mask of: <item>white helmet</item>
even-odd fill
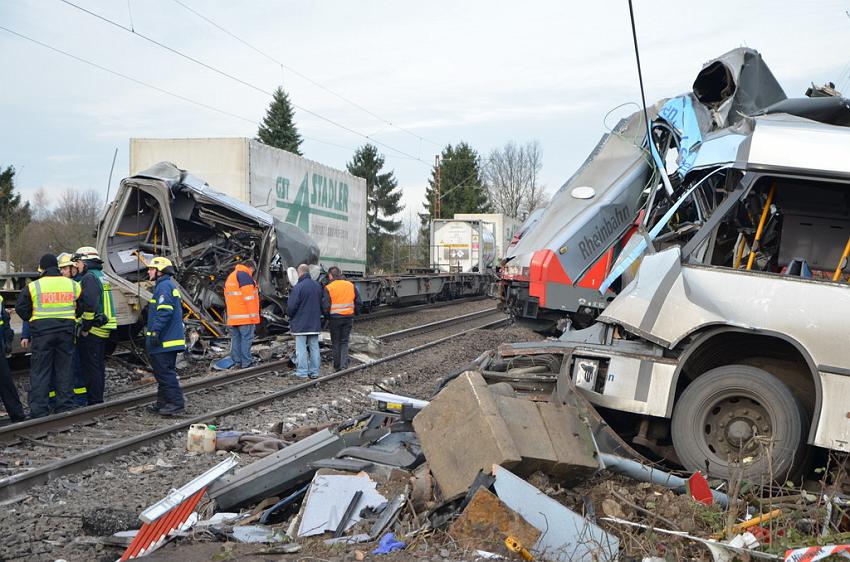
[[[96,260],[100,261],[101,259],[97,250],[93,247],[85,246],[77,249],[75,253],[73,258],[76,260]]]

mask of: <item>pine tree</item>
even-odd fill
[[[366,144],[356,150],[351,162],[347,163],[347,171],[355,176],[365,178],[367,185],[367,255],[369,267],[377,267],[383,247],[391,234],[397,232],[401,225],[401,221],[391,219],[404,208],[400,203],[402,193],[392,170],[381,174],[385,161],[384,156],[378,153],[378,148],[370,144]]]
[[[440,218],[452,218],[455,213],[482,213],[487,211],[489,207],[487,192],[483,179],[479,154],[468,143],[461,142],[454,147],[448,144],[442,152],[441,157],[440,179],[441,207]],[[436,165],[432,171],[426,191],[425,207],[429,218],[434,217],[435,189],[437,170]]]
[[[301,156],[300,147],[302,139],[294,122],[294,112],[287,93],[279,86],[275,91],[263,122],[258,131],[257,140],[267,145],[279,148]]]
[[[23,246],[23,241],[19,240],[20,234],[31,221],[32,213],[29,202],[21,203],[21,194],[16,192],[14,182],[15,170],[13,166],[8,166],[0,172],[0,225],[10,225],[11,240],[19,242],[16,246]],[[13,261],[20,257],[16,251],[18,247],[4,248],[2,259],[6,261]],[[0,241],[5,244],[5,233],[0,229]]]

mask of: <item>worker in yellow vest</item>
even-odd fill
[[[226,322],[231,334],[231,357],[234,367],[248,368],[252,363],[251,350],[256,325],[260,323],[260,302],[257,284],[253,277],[255,267],[253,262],[248,261],[237,264],[226,280],[224,290],[226,309]]]
[[[342,370],[348,368],[349,362],[348,352],[350,335],[353,325],[354,314],[361,308],[361,302],[358,290],[352,282],[345,280],[338,267],[333,266],[328,269],[327,276],[328,282],[323,291],[322,310],[329,319],[329,328],[332,345],[334,367],[335,371]]]
[[[73,257],[81,277],[79,281],[82,293],[80,298],[82,314],[77,344],[81,369],[86,381],[86,395],[88,406],[104,402],[105,382],[105,348],[111,332],[117,328],[114,305],[112,301],[110,282],[104,276],[102,270],[103,263],[96,248],[86,246],[77,249]]]
[[[49,414],[48,394],[52,376],[55,383],[56,398],[55,413],[63,412],[75,408],[71,368],[74,346],[74,334],[78,316],[82,314],[77,304],[82,290],[77,282],[61,275],[55,254],[45,254],[40,259],[39,268],[42,273],[40,278],[28,284],[27,289],[20,293],[15,309],[21,319],[30,323],[31,347],[31,358],[29,404],[31,418],[39,418]]]

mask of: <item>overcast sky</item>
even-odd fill
[[[377,118],[308,81],[217,29],[173,0],[71,0],[77,4],[269,92],[282,83],[295,105],[304,156],[343,169],[356,147],[368,141],[350,130],[375,138],[404,190],[406,208],[419,212],[433,158],[444,144],[466,140],[483,155],[509,141],[539,140],[543,153],[543,181],[551,192],[561,186],[605,131],[604,115],[620,104],[640,101],[626,1],[405,1],[321,0],[285,1],[179,0],[288,67],[374,113]],[[0,165],[15,165],[18,185],[28,196],[36,190],[95,189],[104,194],[114,149],[119,151],[112,188],[128,173],[128,138],[253,136],[270,100],[268,95],[187,60],[57,0],[0,0],[0,26],[181,96],[235,115],[225,115],[117,77],[0,30],[0,132]],[[636,1],[636,17],[648,102],[687,91],[704,62],[734,47],[749,46],[760,51],[789,96],[801,96],[808,83],[832,81],[845,90],[850,82],[850,0],[672,2]],[[634,109],[626,106],[608,116],[608,125]]]

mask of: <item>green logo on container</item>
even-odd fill
[[[331,179],[316,173],[312,173],[312,182],[308,182],[311,174],[307,173],[300,184],[293,202],[289,202],[289,179],[278,177],[276,183],[277,207],[289,210],[284,220],[295,225],[309,233],[309,215],[316,215],[348,222],[348,185],[344,182]]]

